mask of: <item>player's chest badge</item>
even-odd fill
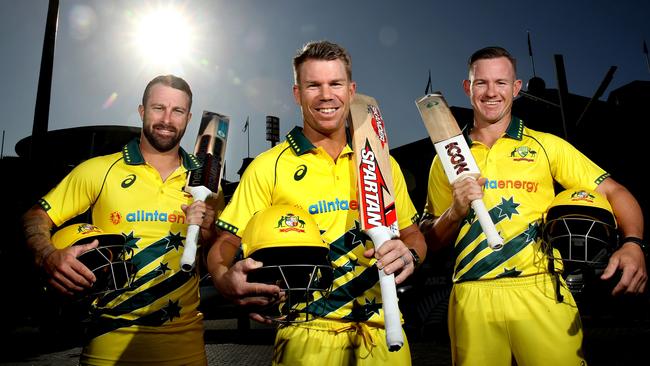
[[[537,151],[527,146],[520,146],[516,147],[511,151],[510,156],[512,159],[512,161],[534,162],[538,153]]]

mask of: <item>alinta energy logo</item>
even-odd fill
[[[126,177],[121,183],[121,187],[126,189],[127,188],[131,186],[136,180],[136,178],[135,174],[131,174],[127,176]]]
[[[485,189],[520,189],[530,193],[534,193],[538,191],[539,182],[534,181],[516,180],[504,180],[500,179],[496,180],[487,179],[484,185]]]
[[[110,221],[115,225],[117,225],[122,221],[122,217],[120,213],[116,211],[113,211],[109,216]]]
[[[281,216],[276,227],[281,232],[295,231],[298,232],[305,232],[304,228],[305,226],[305,221],[298,216],[288,212],[285,216]]]
[[[316,203],[312,204],[308,206],[308,212],[313,215],[314,214],[318,214],[332,212],[342,210],[358,210],[359,206],[358,201],[354,200],[347,200],[336,198],[331,201],[324,200],[320,200]]]
[[[142,210],[138,210],[129,212],[124,215],[117,211],[110,212],[109,219],[115,225],[119,225],[124,219],[127,222],[165,222],[183,224],[186,222],[186,215],[180,211],[168,212],[161,212],[157,210],[150,211]]]
[[[513,158],[513,161],[524,161],[531,162],[535,161],[536,156],[538,151],[533,150],[527,146],[520,146],[515,148],[514,148],[512,152],[510,153],[510,157]]]

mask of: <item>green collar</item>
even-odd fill
[[[293,150],[295,154],[299,156],[315,148],[315,147],[308,138],[304,135],[302,127],[296,126],[286,135],[286,139],[290,146]]]
[[[512,116],[511,120],[508,127],[505,132],[505,135],[511,138],[518,140],[522,140],[524,127],[524,122],[520,119],[514,116]],[[470,125],[466,125],[462,132],[465,138],[469,145],[471,145],[472,141],[469,135],[471,129]]]
[[[122,150],[124,161],[129,165],[137,165],[144,164],[145,161],[140,149],[140,142],[139,138],[134,138],[125,145]],[[179,149],[179,155],[181,158],[182,163],[185,169],[190,170],[196,170],[202,166],[202,162],[198,159],[192,154],[187,153],[181,146]]]
[[[302,127],[296,126],[286,135],[286,139],[295,154],[299,156],[311,150],[316,148],[310,140],[304,135]],[[347,145],[351,147],[349,151],[352,151],[351,146],[351,136],[348,130],[346,128],[346,133]]]
[[[505,132],[507,136],[517,140],[521,140],[523,136],[524,124],[522,120],[514,116],[513,115],[511,121]]]

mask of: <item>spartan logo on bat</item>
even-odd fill
[[[384,191],[388,191],[386,184],[373,151],[367,139],[365,146],[361,152],[361,163],[359,167],[359,174],[362,183],[360,189],[360,203],[363,207],[362,212],[364,213],[363,218],[367,227],[374,227],[383,226],[390,227],[396,220],[396,214],[393,203],[387,208],[384,200]]]
[[[387,142],[387,137],[385,131],[385,127],[383,119],[377,106],[372,105],[368,105],[368,112],[372,115],[372,119],[371,123],[374,130],[381,143],[382,147],[383,148]]]

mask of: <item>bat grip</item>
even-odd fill
[[[200,224],[189,224],[187,231],[184,249],[180,262],[181,269],[186,272],[192,271],[195,265],[198,239],[200,228]],[[197,186],[195,187],[188,187],[184,188],[193,196],[194,201],[204,201],[213,193],[209,189],[203,186]]]
[[[488,246],[492,249],[497,251],[503,248],[504,242],[500,236],[486,208],[484,202],[480,199],[471,201],[471,205],[479,221],[481,227],[487,238]]]
[[[394,276],[394,274],[386,275],[383,270],[379,270],[379,279],[381,288],[382,302],[382,307],[384,312],[384,316],[386,336],[386,339],[390,352],[397,351],[404,345],[404,339],[401,324],[400,313]],[[366,233],[372,240],[376,251],[387,241],[395,237],[388,227],[380,226],[367,230]]]

